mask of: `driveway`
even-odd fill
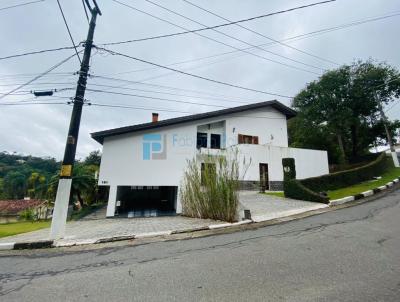
[[[252,219],[257,222],[258,221],[279,218],[304,212],[324,208],[329,206],[327,205],[313,202],[303,201],[285,198],[277,197],[260,193],[256,191],[240,191],[239,196],[241,205],[245,209],[249,209],[251,213]]]

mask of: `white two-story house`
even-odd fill
[[[298,179],[322,175],[329,173],[328,166],[327,151],[322,151],[293,148],[288,148],[287,120],[295,116],[296,112],[277,101],[268,101],[238,107],[158,121],[158,114],[154,113],[152,122],[102,131],[90,134],[96,141],[103,145],[103,150],[99,178],[99,186],[109,186],[109,195],[107,211],[107,217],[118,215],[128,215],[128,217],[147,216],[154,216],[177,213],[181,213],[182,209],[179,197],[179,190],[188,161],[202,154],[220,153],[235,148],[242,157],[249,163],[241,181],[242,188],[259,190],[261,185],[266,190],[281,190],[283,182],[282,158],[289,157],[295,158]]]

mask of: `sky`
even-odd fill
[[[290,97],[295,95],[310,82],[317,80],[323,72],[354,61],[371,59],[390,64],[400,70],[399,41],[400,17],[400,0],[338,0],[333,2],[241,23],[247,29],[234,25],[199,32],[104,47],[120,53],[208,78],[252,89]],[[120,108],[84,105],[76,158],[83,158],[92,150],[101,150],[101,145],[89,137],[92,132],[151,121],[151,112],[159,112],[160,119],[164,119],[274,99],[290,106],[290,99],[226,86],[181,74],[101,50],[93,49],[86,95],[87,102],[130,107]],[[56,69],[10,95],[1,98],[0,102],[20,104],[0,107],[0,150],[62,159],[72,108],[67,102],[69,97],[74,96],[79,66],[78,58],[74,56]],[[226,23],[226,21],[182,0],[116,0],[97,0],[103,15],[98,17],[93,44],[100,46],[105,43],[146,38]],[[8,9],[3,8],[31,1],[27,0],[0,0],[0,57],[40,50],[72,45],[56,0],[48,0]],[[27,82],[73,54],[74,50],[70,49],[9,59],[0,61],[0,93],[6,93]],[[319,0],[202,0],[189,1],[232,22],[313,3]],[[81,0],[60,0],[71,33],[76,44],[85,40],[88,24]],[[390,15],[391,17],[331,31],[295,38],[300,35],[355,22]],[[58,90],[53,97],[34,98],[30,91],[53,90]],[[387,113],[390,119],[400,119],[400,105],[394,105]],[[26,101],[49,104],[21,105]],[[271,39],[284,42],[272,44]],[[78,45],[78,52],[84,48]],[[129,95],[119,95],[110,91]]]

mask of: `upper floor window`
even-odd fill
[[[198,132],[197,135],[197,148],[207,148],[207,133]]]
[[[211,148],[214,149],[220,149],[221,147],[221,135],[219,134],[211,134]]]
[[[252,136],[248,135],[238,134],[238,144],[258,144],[258,136]]]

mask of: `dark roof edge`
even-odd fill
[[[216,117],[224,115],[229,114],[261,108],[267,107],[271,107],[277,110],[285,115],[289,119],[297,115],[296,111],[284,105],[276,100],[262,102],[225,109],[203,113],[168,119],[166,120],[162,120],[156,123],[149,122],[149,123],[140,124],[129,126],[122,127],[106,130],[91,133],[91,137],[95,140],[101,144],[103,144],[104,138],[106,137],[135,132],[164,127],[188,122],[210,118]]]

